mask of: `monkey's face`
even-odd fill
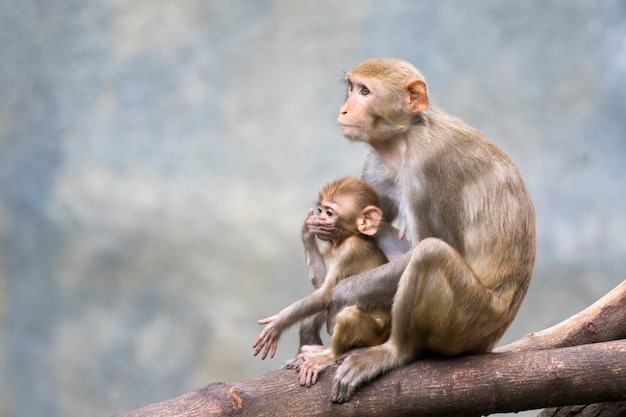
[[[409,109],[408,90],[402,87],[385,85],[383,81],[377,79],[358,76],[352,76],[347,80],[348,88],[346,101],[340,110],[338,122],[342,135],[350,140],[368,143],[374,145],[396,138],[398,134],[406,132],[415,118],[415,113]]]
[[[340,110],[339,116],[337,121],[343,136],[353,141],[368,142],[377,139],[376,124],[377,117],[374,106],[377,99],[377,93],[374,84],[358,77],[347,79],[347,95],[346,100]]]
[[[349,231],[346,226],[350,224],[348,217],[355,217],[346,209],[346,205],[341,203],[341,198],[337,198],[332,200],[327,200],[325,199],[319,202],[315,212],[315,214],[320,224],[323,224],[328,230],[332,230],[332,232],[324,234],[317,234],[316,236],[321,240],[337,242],[343,240],[348,235],[354,234],[354,231]]]
[[[420,114],[426,110],[429,105],[426,85],[421,76],[416,70],[407,76],[413,76],[418,78],[391,77],[388,66],[397,65],[395,61],[391,62],[383,61],[356,68],[347,75],[347,95],[346,100],[340,111],[338,122],[342,135],[353,141],[365,142],[373,145],[393,139],[397,139],[397,135],[407,132],[411,125],[421,119]]]

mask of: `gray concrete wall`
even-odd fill
[[[344,94],[342,72],[367,57],[392,56],[411,60],[427,76],[432,100],[486,133],[518,163],[536,204],[539,253],[530,292],[505,341],[551,325],[582,309],[624,279],[626,270],[626,7],[623,1],[396,1],[154,1],[0,0],[0,415],[21,417],[85,415],[110,416],[217,381],[249,378],[276,368],[295,353],[296,333],[284,334],[276,360],[261,362],[249,347],[261,328],[255,322],[309,291],[299,236],[301,225],[320,185],[339,176],[359,173],[365,148],[342,139],[334,122]]]

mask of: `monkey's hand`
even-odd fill
[[[336,228],[332,222],[325,220],[313,214],[313,210],[310,209],[306,220],[303,229],[303,240],[309,236],[316,236],[322,240],[330,240],[337,232]]]
[[[253,355],[256,356],[264,349],[261,359],[264,360],[267,356],[269,352],[270,358],[274,358],[276,351],[279,338],[283,330],[278,325],[278,316],[276,315],[258,321],[259,324],[267,324],[252,346],[255,350]]]

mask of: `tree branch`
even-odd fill
[[[586,309],[556,325],[536,333],[531,333],[516,341],[504,346],[495,349],[494,352],[511,352],[571,346],[626,338],[626,326],[624,322],[626,315],[626,279],[623,282]]]
[[[262,417],[279,415],[292,416],[381,416],[388,417],[418,415],[427,416],[473,415],[516,411],[578,403],[613,401],[626,399],[626,340],[549,350],[477,355],[452,359],[422,360],[383,376],[362,387],[350,402],[338,405],[330,402],[329,393],[334,371],[324,373],[316,385],[310,388],[300,387],[296,372],[288,370],[275,371],[254,379],[232,383],[216,383],[169,401],[151,405],[127,414],[128,417],[164,416],[177,417],[201,417],[230,415]]]
[[[299,386],[297,372],[285,370],[275,371],[250,380],[228,383],[218,382],[171,400],[150,405],[129,413],[124,417],[201,417],[229,415],[248,416],[300,415],[315,416],[379,416],[389,417],[415,415],[428,416],[467,416],[578,404],[586,404],[626,400],[626,340],[608,341],[626,338],[626,280],[584,311],[546,330],[528,335],[517,341],[500,348],[494,353],[450,359],[435,359],[421,360],[385,375],[363,386],[349,403],[337,405],[329,401],[331,383],[336,368],[328,369],[312,388]]]
[[[626,401],[621,401],[617,402],[611,402],[595,404],[549,408],[542,411],[537,417],[596,417],[600,416],[615,417],[621,417],[626,416]]]

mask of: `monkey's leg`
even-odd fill
[[[381,344],[388,338],[390,330],[390,318],[388,313],[382,312],[375,314],[366,313],[354,304],[341,310],[336,319],[336,323],[331,340],[331,349],[320,346],[302,346],[297,359],[303,359],[299,365],[300,379],[300,384],[309,387],[315,384],[320,373],[334,363],[335,359],[352,347],[359,346],[369,346]]]
[[[392,309],[392,330],[389,340],[383,344],[349,353],[335,374],[331,395],[332,402],[344,402],[349,400],[357,387],[381,374],[411,362],[419,357],[425,347],[438,353],[453,355],[479,349],[485,335],[485,328],[494,326],[487,323],[499,320],[491,308],[491,293],[486,290],[462,257],[451,247],[440,239],[430,238],[420,242],[413,251],[410,261],[400,280]]]
[[[389,318],[387,314],[381,313],[374,316],[363,311],[354,304],[345,308],[338,313],[335,326],[331,340],[331,349],[336,358],[350,349],[354,347],[371,346],[383,343],[389,337]]]
[[[320,332],[322,327],[326,321],[326,311],[323,311],[305,319],[301,322],[299,334],[300,338],[299,346],[308,345],[321,345],[322,341],[320,336]]]
[[[300,335],[299,349],[296,357],[288,361],[283,367],[283,369],[299,369],[305,359],[300,355],[302,346],[309,345],[322,345],[322,340],[320,336],[320,332],[322,327],[326,321],[327,316],[326,311],[318,313],[303,320],[300,325],[299,335]]]

